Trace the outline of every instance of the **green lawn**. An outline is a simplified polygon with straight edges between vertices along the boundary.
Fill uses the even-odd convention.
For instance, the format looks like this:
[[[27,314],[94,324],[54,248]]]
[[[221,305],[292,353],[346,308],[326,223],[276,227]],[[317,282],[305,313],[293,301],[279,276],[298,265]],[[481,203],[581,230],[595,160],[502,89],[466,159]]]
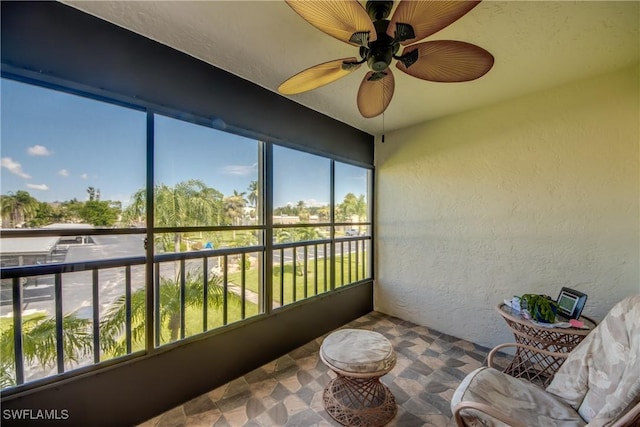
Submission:
[[[185,318],[185,337],[193,336],[205,332],[203,325],[203,307],[186,307]],[[238,296],[230,294],[227,307],[227,320],[226,324],[230,324],[242,320],[241,302]],[[207,331],[215,329],[224,325],[223,320],[223,307],[208,307],[207,312]],[[258,305],[245,300],[245,310],[244,317],[245,319],[259,314],[258,309]],[[160,345],[169,344],[171,334],[168,325],[166,323],[162,325]],[[139,351],[144,349],[144,340],[132,344],[132,351]],[[114,357],[112,355],[104,355],[105,359]]]
[[[185,336],[192,336],[203,332],[203,309],[196,307],[187,307],[185,315]],[[230,296],[227,308],[227,324],[233,323],[242,320],[241,302],[236,295]],[[223,326],[223,308],[209,307],[207,311],[207,330],[211,330]],[[258,314],[258,305],[249,301],[245,301],[245,314],[244,318],[248,318]],[[168,328],[165,327],[162,335],[167,340],[163,340],[163,343],[168,342],[169,335]]]
[[[211,242],[215,248],[229,248],[253,245],[257,245],[258,240],[256,236],[257,231],[249,230],[226,230],[224,231],[217,231],[190,233],[185,233],[183,237],[185,246],[184,250],[198,250],[203,248],[207,242]]]
[[[329,289],[330,283],[329,277],[330,272],[327,264],[327,273],[325,277],[325,259],[319,258],[317,262],[317,271],[314,260],[308,260],[307,267],[306,283],[304,273],[304,265],[301,260],[296,263],[296,273],[294,277],[292,263],[285,264],[282,271],[279,265],[273,267],[273,300],[277,303],[282,305],[280,300],[281,294],[281,283],[284,287],[284,304],[288,304],[299,300],[325,292]],[[356,259],[352,254],[350,267],[348,258],[336,257],[335,263],[336,279],[336,287],[340,287],[356,281],[356,277],[360,280],[364,278],[361,263],[357,266],[359,270],[356,274]],[[245,277],[246,289],[258,293],[259,285],[258,268],[252,268],[245,271]],[[229,282],[241,285],[241,271],[227,275]],[[349,269],[351,274],[349,278]]]

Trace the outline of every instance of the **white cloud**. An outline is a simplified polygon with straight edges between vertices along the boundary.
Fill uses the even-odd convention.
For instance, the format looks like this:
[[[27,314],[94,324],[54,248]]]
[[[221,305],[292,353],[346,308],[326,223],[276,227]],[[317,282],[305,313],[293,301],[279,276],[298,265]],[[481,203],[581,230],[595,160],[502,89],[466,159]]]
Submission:
[[[27,187],[31,189],[45,191],[49,189],[49,187],[45,184],[27,184]]]
[[[58,171],[57,175],[65,177],[69,176],[69,173],[67,169],[60,169],[62,170]]]
[[[48,150],[45,146],[39,145],[34,145],[33,147],[29,147],[28,150],[28,154],[32,156],[48,156],[52,154],[52,152]]]
[[[12,173],[26,179],[28,179],[32,177],[23,171],[20,163],[16,162],[10,157],[4,157],[0,160],[1,166],[7,169]]]
[[[244,176],[254,174],[257,170],[258,165],[259,164],[255,163],[251,165],[231,165],[223,167],[221,171],[223,174],[240,176]]]
[[[84,173],[80,175],[81,178],[85,180],[88,179],[88,174]]]

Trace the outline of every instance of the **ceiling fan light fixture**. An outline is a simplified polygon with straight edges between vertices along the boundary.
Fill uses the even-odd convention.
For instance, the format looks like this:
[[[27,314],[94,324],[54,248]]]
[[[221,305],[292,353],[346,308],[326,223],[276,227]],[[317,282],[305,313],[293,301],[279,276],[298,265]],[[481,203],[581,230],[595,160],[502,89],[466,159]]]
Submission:
[[[377,37],[376,41],[370,43],[366,56],[367,64],[372,71],[377,72],[385,70],[390,65],[393,58],[400,46],[395,39],[386,34],[386,29],[389,22],[388,20],[381,20],[374,23],[377,33]]]
[[[367,64],[372,71],[377,72],[387,69],[390,64],[393,57],[393,53],[390,49],[382,48],[377,49],[372,49],[368,52],[367,57]]]

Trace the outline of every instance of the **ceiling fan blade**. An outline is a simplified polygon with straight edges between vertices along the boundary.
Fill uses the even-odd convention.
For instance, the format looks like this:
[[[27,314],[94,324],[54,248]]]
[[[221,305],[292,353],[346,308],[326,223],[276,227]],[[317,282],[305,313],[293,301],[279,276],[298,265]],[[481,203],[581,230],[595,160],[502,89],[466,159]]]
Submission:
[[[371,71],[366,74],[360,86],[357,97],[357,102],[358,108],[362,116],[366,118],[374,117],[384,112],[388,106],[393,96],[395,85],[395,80],[390,68],[382,72],[375,72]]]
[[[311,24],[320,30],[344,42],[357,46],[366,45],[368,41],[373,41],[377,38],[375,28],[364,7],[356,0],[286,0],[286,3],[304,19]]]
[[[476,79],[487,73],[492,67],[494,63],[494,57],[487,51],[475,45],[465,42],[444,40],[425,42],[410,46],[404,49],[402,57],[418,50],[418,59],[414,64],[407,67],[402,61],[398,61],[396,65],[398,69],[414,77],[425,80],[437,82],[463,82]]]
[[[446,27],[463,16],[480,3],[480,0],[474,1],[455,1],[401,0],[388,26],[387,32],[389,36],[394,37],[396,30],[396,24],[408,24],[412,26],[415,37],[408,38],[400,41],[402,45],[407,45],[418,41]]]
[[[354,57],[331,61],[311,67],[293,76],[284,82],[278,87],[278,91],[285,95],[291,95],[300,93],[320,87],[333,82],[345,76],[358,69],[362,65],[356,63],[357,59]]]

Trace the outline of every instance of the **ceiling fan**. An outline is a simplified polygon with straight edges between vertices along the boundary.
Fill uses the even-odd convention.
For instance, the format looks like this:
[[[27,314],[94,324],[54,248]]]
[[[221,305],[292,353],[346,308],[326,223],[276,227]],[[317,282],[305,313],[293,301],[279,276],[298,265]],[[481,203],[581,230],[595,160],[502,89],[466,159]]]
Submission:
[[[400,0],[392,18],[388,20],[394,1],[367,1],[365,8],[356,0],[285,0],[287,4],[305,20],[322,31],[342,41],[358,47],[360,59],[353,57],[334,60],[311,67],[291,77],[278,87],[279,92],[286,95],[292,95],[315,89],[335,81],[353,72],[366,62],[369,69],[361,83],[357,97],[357,105],[362,117],[369,118],[377,116],[385,111],[393,96],[395,85],[394,77],[389,67],[393,59],[397,60],[396,67],[407,74],[420,79],[436,82],[463,82],[476,79],[487,73],[493,66],[494,58],[489,52],[475,45],[466,42],[449,40],[430,41],[414,44],[453,23],[474,8],[481,1]],[[401,45],[405,47],[398,56]]]

